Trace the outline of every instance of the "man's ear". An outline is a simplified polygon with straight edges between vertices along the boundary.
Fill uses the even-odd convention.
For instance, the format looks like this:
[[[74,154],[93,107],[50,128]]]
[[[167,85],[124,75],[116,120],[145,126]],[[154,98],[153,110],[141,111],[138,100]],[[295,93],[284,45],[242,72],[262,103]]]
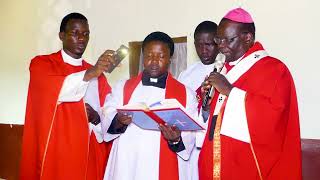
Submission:
[[[62,42],[63,41],[65,34],[64,32],[59,32],[59,38]]]
[[[253,44],[254,42],[254,37],[252,33],[248,32],[247,34],[246,32],[245,39],[245,43],[248,44]]]

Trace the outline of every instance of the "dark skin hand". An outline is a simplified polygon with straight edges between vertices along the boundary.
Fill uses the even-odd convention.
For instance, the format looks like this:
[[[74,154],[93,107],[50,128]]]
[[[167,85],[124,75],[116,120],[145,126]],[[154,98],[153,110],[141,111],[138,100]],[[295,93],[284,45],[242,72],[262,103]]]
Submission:
[[[161,131],[165,139],[169,141],[170,142],[176,142],[180,141],[181,137],[181,131],[175,126],[171,126],[166,124],[162,125],[164,124],[159,124],[159,128]]]
[[[113,67],[111,66],[115,66],[116,62],[114,56],[115,51],[111,50],[106,50],[99,58],[95,65],[87,70],[86,72],[83,80],[86,81],[90,81],[92,78],[99,77],[102,73],[107,71]]]
[[[130,115],[123,113],[119,112],[118,114],[117,112],[117,120],[115,126],[115,128],[121,128],[125,126],[128,126],[132,121],[132,115]]]
[[[95,125],[99,124],[100,122],[100,117],[98,113],[87,103],[85,103],[87,115],[89,122]]]
[[[164,136],[168,141],[175,142],[179,141],[181,136],[181,131],[175,126],[170,126],[166,124],[164,125],[160,124],[159,127],[159,128]],[[132,124],[132,115],[130,115],[123,113],[119,112],[117,115],[117,122],[115,125],[116,127],[114,128],[121,128],[125,126],[128,126],[131,122]]]
[[[231,83],[227,80],[225,76],[217,72],[211,72],[209,76],[205,80],[202,84],[201,92],[202,96],[203,97],[204,97],[206,93],[210,88],[212,85],[219,93],[224,95],[229,96],[230,93],[233,87]],[[211,98],[208,102],[208,106],[211,102]],[[205,110],[209,109],[208,108],[208,107],[204,109]]]

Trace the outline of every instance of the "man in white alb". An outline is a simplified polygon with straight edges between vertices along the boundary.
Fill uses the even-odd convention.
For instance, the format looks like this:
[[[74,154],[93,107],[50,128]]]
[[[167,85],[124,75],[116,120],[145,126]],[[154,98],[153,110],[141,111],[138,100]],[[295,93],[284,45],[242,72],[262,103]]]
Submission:
[[[207,76],[213,71],[215,59],[224,57],[218,55],[219,51],[217,46],[214,41],[214,37],[216,36],[217,24],[213,22],[209,21],[202,21],[196,28],[194,34],[194,43],[197,54],[199,56],[200,60],[189,67],[179,75],[178,80],[191,89],[199,94],[200,94],[200,90],[201,84],[204,80],[206,76]],[[197,138],[196,148],[192,152],[190,159],[187,161],[179,160],[182,161],[179,165],[183,167],[188,171],[182,174],[188,175],[184,179],[197,180],[198,178],[198,157],[202,144],[203,143],[199,140],[204,138]],[[207,119],[206,112],[203,110],[203,114],[205,122],[202,123],[205,128],[207,125]],[[197,136],[205,135],[205,132],[201,133],[197,133]],[[198,107],[200,109],[202,103],[200,100]]]

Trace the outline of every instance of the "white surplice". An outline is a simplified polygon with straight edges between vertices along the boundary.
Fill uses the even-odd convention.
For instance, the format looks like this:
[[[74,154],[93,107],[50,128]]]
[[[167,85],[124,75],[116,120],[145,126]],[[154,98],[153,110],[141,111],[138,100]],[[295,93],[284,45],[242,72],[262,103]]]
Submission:
[[[179,75],[178,80],[186,86],[190,88],[195,92],[201,85],[201,84],[208,75],[212,72],[214,68],[214,64],[205,65],[200,61],[198,61],[190,66],[184,71]],[[202,147],[203,140],[205,135],[205,131],[198,131],[196,140],[196,148],[193,150],[189,160],[187,161],[180,159],[179,158],[180,164],[179,162],[180,169],[184,169],[185,171],[186,172],[182,173],[184,177],[183,178],[187,180],[197,180],[199,179],[198,170],[198,161],[201,145]],[[207,128],[207,123],[202,122],[202,126]]]
[[[213,70],[215,64],[205,65],[200,61],[198,61],[187,68],[185,71],[181,72],[181,73],[178,78],[178,81],[182,83],[193,90],[194,91],[195,91],[200,87],[202,82],[204,81],[205,77],[209,75]]]
[[[116,113],[116,108],[123,106],[123,89],[125,81],[120,81],[112,90],[112,94],[108,95],[107,99],[110,99],[106,103],[103,112],[105,117],[102,121],[102,125],[104,134],[104,140],[107,141],[114,139],[112,149],[109,158],[104,178],[106,180],[158,180],[159,176],[159,165],[160,143],[160,138],[161,134],[160,131],[144,130],[132,123],[127,128],[123,134],[118,134],[114,135],[107,133],[107,131]],[[128,104],[142,101],[148,105],[158,102],[165,99],[165,89],[149,86],[143,86],[141,81],[134,91]],[[195,132],[182,132],[182,139],[186,149],[176,154],[184,160],[188,160],[192,150],[195,145]],[[194,92],[187,88],[186,101],[186,108],[189,114],[198,121],[197,114],[197,101]],[[179,169],[179,175],[181,177],[180,172],[184,172],[184,170]],[[180,178],[180,180],[185,180],[181,178]]]

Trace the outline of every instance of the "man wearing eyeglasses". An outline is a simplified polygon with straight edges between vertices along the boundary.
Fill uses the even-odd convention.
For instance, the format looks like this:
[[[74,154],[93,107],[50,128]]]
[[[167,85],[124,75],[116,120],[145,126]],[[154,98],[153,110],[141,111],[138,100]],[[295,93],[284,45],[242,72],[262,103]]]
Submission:
[[[209,126],[199,158],[199,179],[226,179],[230,180],[237,179],[302,179],[301,170],[301,155],[299,121],[296,92],[292,77],[287,67],[279,60],[268,55],[261,44],[255,41],[255,26],[250,14],[241,8],[237,8],[228,12],[220,22],[215,40],[220,52],[226,56],[226,63],[221,74],[213,71],[203,83],[202,88],[203,95],[212,85],[216,92],[210,104]],[[210,139],[210,130],[214,135]],[[215,125],[211,124],[215,121]]]

